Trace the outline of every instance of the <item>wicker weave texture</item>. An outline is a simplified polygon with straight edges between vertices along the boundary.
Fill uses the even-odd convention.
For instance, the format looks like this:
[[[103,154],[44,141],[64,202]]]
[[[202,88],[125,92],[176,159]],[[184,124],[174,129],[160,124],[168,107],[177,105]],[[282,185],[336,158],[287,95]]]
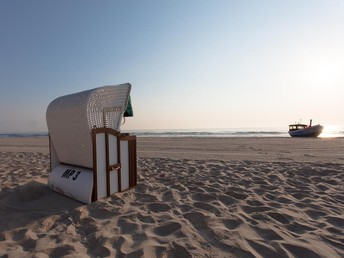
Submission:
[[[46,117],[50,138],[55,148],[59,162],[89,168],[93,168],[93,160],[92,129],[105,127],[120,131],[120,127],[125,109],[127,105],[131,86],[129,83],[113,86],[105,86],[93,89],[60,97],[52,101],[49,105],[47,109]]]

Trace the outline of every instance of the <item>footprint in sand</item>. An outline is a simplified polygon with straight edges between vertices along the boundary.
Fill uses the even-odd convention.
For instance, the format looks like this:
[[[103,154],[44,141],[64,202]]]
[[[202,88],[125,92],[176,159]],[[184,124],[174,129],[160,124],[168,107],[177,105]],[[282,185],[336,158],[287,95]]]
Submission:
[[[321,218],[326,215],[326,213],[318,210],[311,209],[303,211],[311,218],[314,220],[316,220],[320,218]]]
[[[25,236],[25,235],[28,230],[26,229],[18,229],[20,230],[15,230],[13,233],[12,241],[13,239],[13,241],[17,241],[22,240]]]
[[[311,250],[307,248],[290,244],[282,244],[282,246],[288,250],[290,252],[296,257],[305,257],[320,258],[320,256],[318,254]]]
[[[88,250],[89,250],[91,256],[94,257],[108,257],[111,253],[110,251],[107,246],[106,248],[104,245],[104,240],[102,237],[98,237],[94,234],[91,235],[86,237],[85,245],[86,245]],[[63,257],[69,254],[67,253],[68,254],[58,255],[54,255],[50,257]],[[75,252],[71,252],[74,253],[75,255]]]
[[[138,220],[144,223],[149,224],[154,224],[156,222],[154,218],[152,217],[154,216],[146,216],[142,214],[139,213],[137,216]]]
[[[232,192],[228,194],[236,199],[243,200],[244,200],[249,197],[248,196],[246,193],[240,192]]]
[[[76,248],[71,245],[67,244],[60,246],[53,249],[50,254],[50,257],[63,257],[65,256],[74,254],[76,250],[74,249]],[[107,249],[108,253],[104,252],[104,254],[110,254],[110,253]]]
[[[283,240],[283,239],[278,233],[271,229],[266,229],[255,227],[255,230],[259,236],[260,235],[263,239],[268,239],[269,241],[276,240]]]
[[[243,222],[241,219],[224,219],[223,221],[223,225],[224,224],[226,228],[231,230],[235,229],[240,226]]]
[[[255,213],[259,213],[271,210],[271,208],[269,207],[255,207],[242,205],[242,207],[241,207],[244,212],[248,214]]]
[[[172,208],[169,205],[161,203],[151,203],[147,205],[149,210],[155,213],[165,212],[170,210]]]
[[[247,240],[246,240],[251,247],[262,257],[277,257],[281,258],[288,257],[285,253],[281,253],[281,250],[278,251],[278,252],[272,247],[263,243],[258,243],[257,241]]]
[[[141,193],[135,193],[136,202],[141,203],[146,203],[158,201],[157,197],[153,195]]]
[[[283,224],[288,224],[293,218],[290,216],[285,214],[281,214],[274,212],[269,212],[266,214],[275,220]]]
[[[28,237],[24,242],[23,240],[22,246],[23,250],[27,252],[33,251],[35,249],[37,241],[37,239],[34,239],[30,237]]]
[[[211,245],[216,247],[225,252],[231,253],[235,253],[240,257],[254,257],[253,255],[246,251],[241,250],[227,244],[228,243],[222,242],[221,236],[220,238],[214,231],[213,231],[211,227],[209,227],[208,220],[209,218],[203,214],[199,212],[190,212],[183,215],[185,219],[187,219],[198,232],[200,236],[201,236]]]
[[[167,252],[168,257],[179,257],[188,258],[192,258],[192,256],[188,250],[184,247],[180,245],[175,242],[173,242],[171,246],[171,250],[170,248]]]
[[[176,222],[171,222],[164,225],[156,227],[153,231],[156,235],[161,236],[167,236],[171,235],[175,232],[181,229],[181,224]]]
[[[210,204],[202,202],[195,202],[194,205],[195,207],[212,213],[216,215],[216,214],[220,214],[221,213],[219,209],[218,209],[214,206]]]
[[[344,219],[339,217],[331,216],[327,216],[326,219],[329,223],[337,227],[344,228]]]
[[[117,225],[120,229],[121,234],[132,234],[132,233],[137,231],[139,227],[137,223],[132,223],[129,219],[119,218],[117,222]]]
[[[219,195],[218,198],[218,200],[224,204],[226,205],[224,206],[230,206],[236,204],[238,201],[230,196],[226,195]]]
[[[211,195],[207,194],[199,193],[195,193],[197,194],[193,194],[191,197],[193,200],[198,201],[206,202],[210,202],[215,200],[215,197]]]
[[[263,206],[266,205],[261,202],[256,200],[247,200],[247,204],[251,206]]]
[[[302,224],[295,221],[285,227],[289,230],[297,234],[302,234],[314,231],[316,230],[316,228],[307,226],[307,225]]]
[[[109,208],[102,208],[98,207],[100,208],[90,209],[89,212],[89,216],[98,219],[107,219],[112,218],[121,214],[117,210],[111,211],[107,209]]]

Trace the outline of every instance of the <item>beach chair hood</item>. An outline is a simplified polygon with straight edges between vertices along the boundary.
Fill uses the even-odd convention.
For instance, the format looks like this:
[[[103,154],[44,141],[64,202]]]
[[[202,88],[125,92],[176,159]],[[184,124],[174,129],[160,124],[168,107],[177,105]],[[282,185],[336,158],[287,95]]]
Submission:
[[[127,110],[127,116],[132,116],[133,113],[129,96],[131,88],[131,84],[127,83],[126,84],[106,86],[64,96],[58,98],[52,101],[47,108],[46,119],[50,138],[60,162],[88,168],[92,168],[92,130],[98,128],[110,128],[119,131],[125,111]]]

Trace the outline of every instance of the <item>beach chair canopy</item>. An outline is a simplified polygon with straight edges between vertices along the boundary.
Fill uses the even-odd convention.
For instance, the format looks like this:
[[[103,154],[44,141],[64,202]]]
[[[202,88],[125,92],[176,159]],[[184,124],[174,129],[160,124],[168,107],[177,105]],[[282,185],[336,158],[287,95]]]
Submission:
[[[101,128],[111,128],[119,132],[123,116],[127,108],[131,86],[129,83],[113,86],[105,86],[81,92],[60,97],[52,101],[47,108],[46,119],[49,132],[50,140],[60,162],[64,163],[88,168],[92,168],[93,164],[92,137],[92,129]]]

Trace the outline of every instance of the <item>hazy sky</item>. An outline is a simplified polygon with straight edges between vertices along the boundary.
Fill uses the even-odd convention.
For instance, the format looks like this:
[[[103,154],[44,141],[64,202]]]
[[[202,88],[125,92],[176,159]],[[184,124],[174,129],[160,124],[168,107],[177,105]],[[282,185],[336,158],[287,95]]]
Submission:
[[[248,0],[226,1],[194,0],[153,1],[141,0],[134,1],[40,0],[0,0],[0,132],[47,131],[45,114],[48,104],[56,97],[101,86],[128,82],[132,84],[132,100],[135,117],[127,119],[124,129],[224,128],[254,126],[285,126],[302,118],[305,123],[311,118],[318,123],[344,126],[344,0]]]

